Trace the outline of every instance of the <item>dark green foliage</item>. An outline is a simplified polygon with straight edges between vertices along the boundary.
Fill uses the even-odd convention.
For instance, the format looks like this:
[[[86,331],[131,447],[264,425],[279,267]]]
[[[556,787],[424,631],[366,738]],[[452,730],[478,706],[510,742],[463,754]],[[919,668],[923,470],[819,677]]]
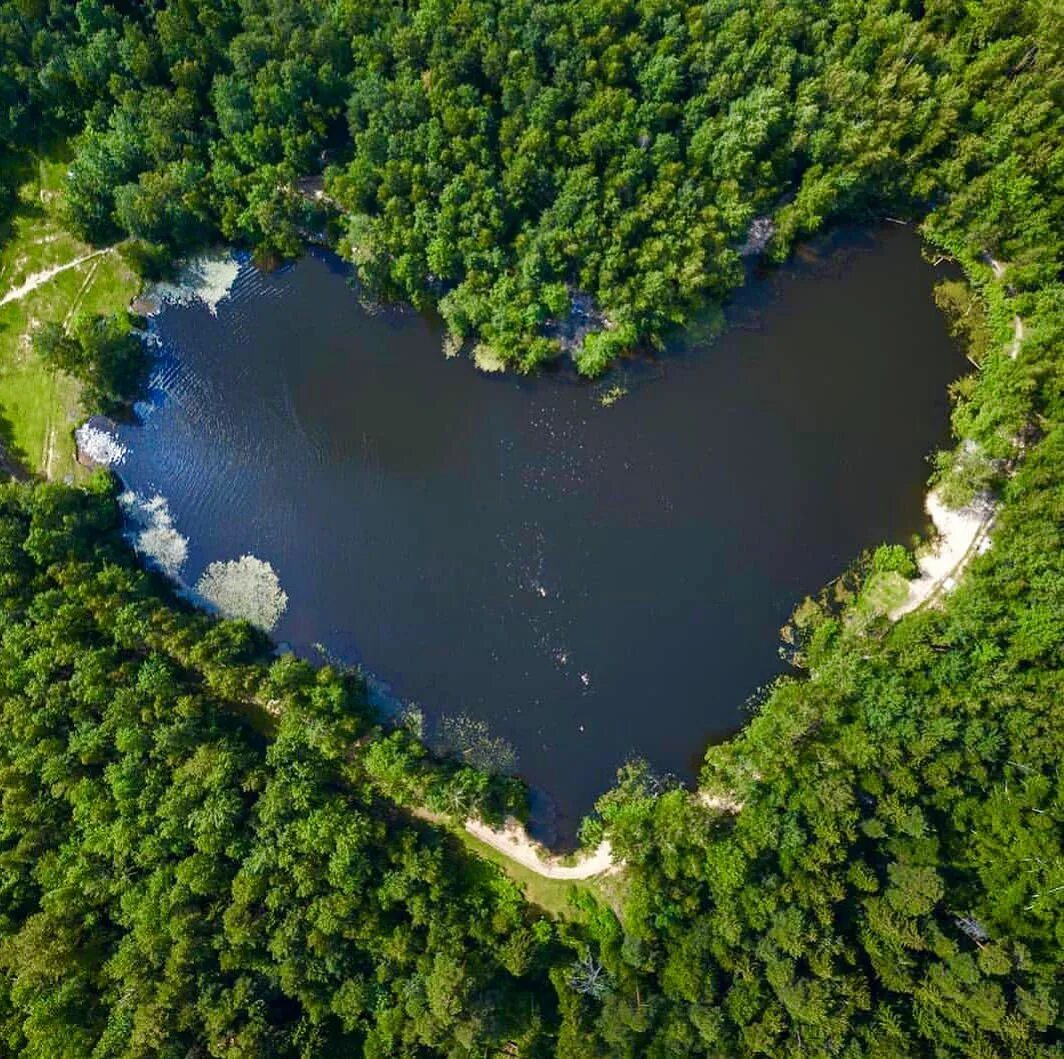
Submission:
[[[946,281],[935,286],[934,295],[936,303],[946,316],[952,333],[962,341],[971,360],[976,364],[981,364],[991,349],[994,337],[986,311],[977,291],[961,281]]]
[[[872,559],[872,569],[877,572],[896,572],[907,578],[911,578],[917,575],[917,566],[908,550],[899,545],[882,545],[875,550]]]
[[[719,300],[744,277],[740,252],[755,217],[771,217],[776,227],[766,250],[776,260],[828,221],[886,211],[930,218],[936,240],[964,260],[988,251],[1010,262],[1021,286],[1050,278],[1060,233],[1050,211],[1060,172],[1060,38],[1054,4],[1019,0],[968,7],[941,0],[929,4],[736,0],[706,4],[578,0],[536,5],[524,0],[408,0],[392,5],[275,0],[247,3],[186,0],[146,5],[40,3],[29,20],[18,3],[0,4],[2,142],[31,143],[33,122],[56,132],[78,130],[65,205],[73,228],[98,242],[126,235],[181,251],[219,234],[251,245],[261,259],[298,252],[306,235],[332,229],[370,287],[420,305],[436,301],[455,337],[483,343],[522,370],[560,354],[564,334],[582,372],[595,375],[632,347],[654,343],[708,300]],[[572,334],[574,296],[595,310],[586,337]],[[304,181],[325,169],[327,198],[315,198]],[[1019,251],[1018,228],[1038,235]]]
[[[218,623],[166,603],[158,583],[134,566],[115,534],[115,505],[105,477],[83,492],[55,486],[0,486],[0,1045],[5,1054],[41,1057],[103,1055],[367,1055],[457,1054],[539,1034],[535,1010],[552,996],[543,968],[547,938],[515,888],[491,872],[472,872],[441,834],[403,820],[370,783],[355,749],[371,735],[359,680],[286,657],[271,663],[264,642],[244,625]],[[242,721],[262,703],[281,717],[269,740]]]
[[[68,330],[53,321],[43,322],[33,336],[33,350],[48,367],[68,373],[83,383],[85,390],[85,404],[92,411],[113,411],[133,397],[142,381],[146,366],[146,356],[143,344],[131,328],[129,319],[123,314],[106,315],[82,315],[75,318]]]

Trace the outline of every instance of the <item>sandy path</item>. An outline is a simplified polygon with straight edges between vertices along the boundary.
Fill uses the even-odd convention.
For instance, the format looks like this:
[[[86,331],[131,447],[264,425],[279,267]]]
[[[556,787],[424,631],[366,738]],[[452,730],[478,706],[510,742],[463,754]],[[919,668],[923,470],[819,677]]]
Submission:
[[[988,500],[978,500],[959,510],[948,509],[933,490],[927,497],[926,508],[938,533],[937,543],[929,552],[918,558],[920,576],[909,582],[909,594],[906,600],[890,612],[890,618],[894,620],[918,608],[939,595],[952,589],[967,563],[989,545],[989,533],[994,520],[995,506]]]
[[[1009,349],[1009,354],[1012,359],[1016,358],[1025,337],[1025,328],[1022,318],[1018,315],[1013,316],[1013,339]],[[1005,265],[987,254],[986,260],[990,266],[996,279],[1001,280],[1005,273],[1006,269]]]
[[[537,844],[532,841],[523,827],[514,818],[509,818],[503,829],[494,829],[479,821],[471,819],[466,821],[465,828],[469,833],[514,861],[543,877],[564,880],[582,880],[619,870],[619,866],[614,863],[609,842],[605,840],[591,853],[581,858],[574,864],[564,864],[556,857],[543,857]]]
[[[0,298],[0,307],[9,303],[20,300],[49,281],[57,275],[70,269],[78,267],[85,262],[102,255],[112,252],[112,247],[102,250],[94,251],[72,261],[46,269],[30,275],[20,286],[9,291]]]
[[[951,510],[944,505],[933,491],[927,496],[926,509],[937,529],[938,539],[933,549],[918,560],[920,576],[909,583],[909,595],[907,600],[890,612],[890,619],[897,619],[953,588],[968,562],[990,546],[989,534],[993,526],[995,511],[992,501],[978,499],[963,509]],[[1008,351],[1011,358],[1016,360],[1026,336],[1024,322],[1018,314],[1013,316],[1013,335]],[[986,260],[998,281],[1002,280],[1007,269],[1004,264],[987,255]]]

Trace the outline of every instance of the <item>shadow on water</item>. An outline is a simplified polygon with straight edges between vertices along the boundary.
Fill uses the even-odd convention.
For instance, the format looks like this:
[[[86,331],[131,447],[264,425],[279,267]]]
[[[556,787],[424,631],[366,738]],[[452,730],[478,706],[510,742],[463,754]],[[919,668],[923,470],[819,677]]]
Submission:
[[[175,526],[190,539],[183,577],[193,582],[209,562],[252,553],[273,564],[290,599],[275,636],[309,655],[313,643],[376,674],[386,695],[420,703],[429,714],[468,714],[517,747],[521,774],[556,807],[542,834],[565,841],[628,755],[644,755],[660,770],[692,778],[692,753],[743,724],[748,695],[780,671],[776,634],[797,601],[829,580],[864,548],[885,540],[904,541],[921,528],[927,453],[947,440],[947,384],[965,368],[929,295],[936,277],[910,231],[840,232],[806,259],[749,283],[727,310],[728,328],[714,341],[679,337],[663,356],[632,359],[618,369],[629,393],[607,409],[601,384],[576,383],[565,370],[535,379],[480,375],[467,359],[444,359],[439,322],[393,308],[368,313],[348,286],[347,269],[320,252],[270,275],[245,267],[215,316],[197,304],[167,307],[152,321],[160,352],[142,425],[120,428],[129,453],[121,472],[130,488],[167,497]]]

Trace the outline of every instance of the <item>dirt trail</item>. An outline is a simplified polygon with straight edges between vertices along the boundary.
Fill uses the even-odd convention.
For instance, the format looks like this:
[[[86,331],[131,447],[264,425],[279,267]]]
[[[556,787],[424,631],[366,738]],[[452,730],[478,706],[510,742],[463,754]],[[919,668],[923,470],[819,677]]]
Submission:
[[[29,275],[21,285],[0,296],[0,307],[12,302],[19,301],[49,281],[57,275],[70,269],[75,268],[92,259],[112,252],[113,247],[101,250],[97,250],[68,262]]]
[[[1011,359],[1016,359],[1019,353],[1025,337],[1025,329],[1023,321],[1019,315],[1015,315],[1013,319],[1014,337],[1009,349]]]
[[[989,500],[978,500],[959,510],[948,509],[933,490],[927,497],[926,509],[937,530],[938,538],[933,548],[918,559],[920,576],[909,582],[909,594],[906,600],[890,612],[890,618],[896,620],[953,588],[968,562],[989,545],[989,533],[994,521],[995,507]]]
[[[1013,339],[1009,349],[1009,355],[1013,360],[1017,357],[1025,337],[1025,327],[1022,319],[1018,314],[1013,316]],[[1007,266],[988,255],[986,259],[997,279],[1002,280]]]
[[[44,477],[48,480],[52,480],[52,468],[55,456],[55,439],[56,431],[54,422],[49,421],[46,436],[43,454],[41,464]]]
[[[523,826],[513,818],[509,818],[502,829],[494,829],[477,820],[467,820],[464,826],[469,833],[514,861],[543,877],[564,880],[582,880],[620,870],[620,866],[614,862],[609,841],[603,841],[593,852],[582,857],[575,864],[564,864],[556,857],[542,857],[540,846],[531,840]]]
[[[995,510],[992,501],[978,498],[965,508],[958,510],[948,509],[933,491],[927,497],[926,508],[938,532],[938,539],[931,551],[919,558],[920,576],[909,583],[909,597],[890,612],[891,619],[896,619],[939,597],[953,588],[967,564],[990,545],[989,535],[994,522]],[[1017,314],[1013,318],[1013,335],[1008,350],[1010,358],[1017,359],[1026,335],[1023,319]],[[987,254],[985,258],[997,280],[1002,282],[1007,266]]]
[[[66,330],[83,300],[99,269],[101,256],[110,250],[105,250],[92,253],[74,261],[28,278],[27,283],[35,279],[41,279],[35,286],[39,286],[58,273],[90,260],[92,264],[86,272],[85,278],[71,302],[70,307],[64,318],[62,327]],[[53,480],[53,469],[57,453],[57,428],[53,418],[48,421],[41,463],[44,478]],[[24,290],[20,297],[28,294],[35,287]],[[54,405],[54,391],[56,383],[53,375],[52,382],[53,398]]]
[[[99,269],[100,261],[97,256],[90,266],[80,287],[71,303],[70,307],[63,321],[64,330],[68,329],[71,322],[95,277]]]

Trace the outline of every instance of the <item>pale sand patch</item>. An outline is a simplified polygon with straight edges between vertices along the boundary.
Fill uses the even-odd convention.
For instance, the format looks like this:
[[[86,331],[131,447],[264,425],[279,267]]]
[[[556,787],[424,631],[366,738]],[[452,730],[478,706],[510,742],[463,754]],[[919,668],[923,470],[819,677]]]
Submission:
[[[494,829],[478,820],[470,819],[465,822],[465,830],[507,857],[543,877],[564,880],[582,880],[619,871],[621,866],[614,862],[610,843],[604,840],[592,853],[584,855],[573,864],[563,864],[558,857],[542,856],[541,847],[530,838],[522,825],[510,816],[502,829]]]
[[[30,275],[25,280],[21,285],[9,291],[0,298],[0,307],[9,303],[20,300],[59,274],[68,270],[79,266],[85,262],[105,254],[111,253],[113,248],[108,248],[103,250],[95,251],[66,263],[60,264]]]
[[[889,613],[892,620],[912,611],[939,595],[951,591],[964,568],[974,555],[979,554],[989,546],[989,533],[993,523],[995,510],[992,501],[986,497],[978,498],[963,508],[954,510],[945,506],[935,491],[931,491],[927,496],[926,509],[936,528],[937,538],[934,546],[917,559],[921,575],[909,583],[908,599]]]
[[[889,614],[890,618],[895,619],[950,591],[971,558],[986,551],[991,542],[989,535],[994,521],[995,507],[989,497],[978,497],[964,509],[952,510],[946,507],[933,490],[927,497],[926,508],[936,527],[938,539],[933,549],[918,559],[921,575],[910,583],[909,598]],[[1009,356],[1016,360],[1025,338],[1025,324],[1018,314],[1013,316],[1013,337],[1009,347]],[[985,258],[997,280],[1002,281],[1007,266],[987,254]]]
[[[736,815],[743,807],[744,803],[728,792],[723,793],[701,790],[696,793],[697,800],[708,808]]]

